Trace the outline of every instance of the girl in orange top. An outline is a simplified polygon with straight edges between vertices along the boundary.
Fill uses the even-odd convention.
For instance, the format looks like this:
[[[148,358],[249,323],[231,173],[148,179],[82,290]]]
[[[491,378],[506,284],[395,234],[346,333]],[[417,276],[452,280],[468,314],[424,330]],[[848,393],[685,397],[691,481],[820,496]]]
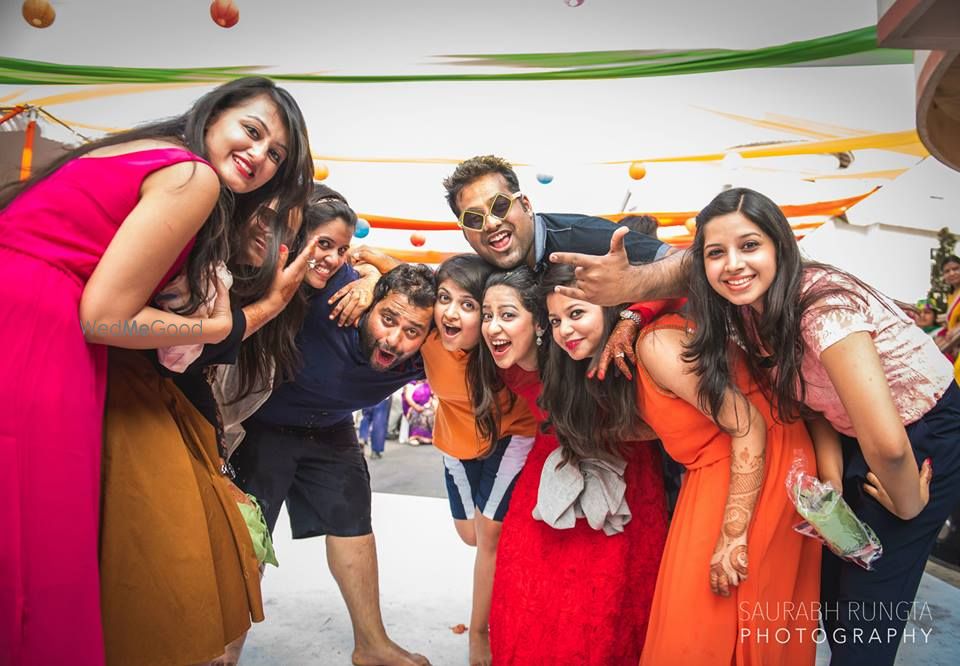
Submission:
[[[783,479],[797,457],[810,473],[815,470],[812,444],[803,424],[785,425],[775,422],[769,403],[745,375],[738,349],[729,354],[742,397],[729,391],[716,414],[701,409],[696,375],[683,357],[693,324],[676,315],[666,315],[643,330],[637,343],[636,399],[640,414],[659,436],[670,456],[687,467],[661,563],[640,664],[675,664],[713,666],[717,664],[814,664],[816,647],[813,636],[819,595],[820,545],[791,529],[799,519],[786,493]],[[592,352],[603,328],[589,322],[604,321],[604,308],[552,292],[545,298],[554,339],[574,360]],[[618,423],[579,423],[573,418],[553,421],[562,440],[596,447],[596,442],[613,441]],[[571,267],[556,265],[544,277],[544,288],[576,284]],[[544,383],[544,400],[549,400],[550,381]],[[691,640],[691,627],[697,627],[697,640]],[[581,448],[579,455],[594,455]]]
[[[470,631],[470,665],[488,666],[492,663],[488,628],[497,550],[503,519],[507,511],[517,476],[523,467],[534,440],[536,422],[525,403],[505,390],[500,392],[498,404],[488,406],[495,417],[479,423],[474,413],[467,373],[481,339],[480,322],[481,300],[486,279],[496,269],[474,254],[453,256],[440,265],[436,273],[437,295],[434,319],[436,327],[420,350],[431,391],[438,399],[433,432],[433,445],[443,453],[447,491],[457,533],[466,544],[477,547]],[[354,260],[369,263],[385,273],[400,262],[364,246],[353,251]]]
[[[434,445],[443,452],[447,490],[456,529],[463,542],[477,547],[474,575],[474,592],[470,626],[470,665],[492,664],[488,628],[497,550],[502,524],[517,476],[524,465],[535,435],[536,423],[523,401],[501,392],[498,408],[498,422],[486,427],[476,422],[467,381],[468,366],[480,341],[480,306],[485,279],[495,269],[476,255],[457,255],[442,263],[436,272],[437,298],[435,309],[436,332],[431,334],[421,351],[428,380],[438,400],[434,430]]]

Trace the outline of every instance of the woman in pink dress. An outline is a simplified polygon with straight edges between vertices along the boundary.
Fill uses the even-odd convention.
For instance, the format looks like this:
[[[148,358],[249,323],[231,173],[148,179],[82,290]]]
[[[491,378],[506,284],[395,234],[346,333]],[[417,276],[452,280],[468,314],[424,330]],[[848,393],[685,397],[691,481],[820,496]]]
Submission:
[[[228,83],[200,98],[186,114],[90,143],[64,156],[26,182],[0,190],[0,365],[5,371],[0,387],[0,530],[5,535],[0,554],[0,664],[102,664],[104,659],[99,603],[98,542],[101,437],[108,346],[143,350],[178,344],[219,342],[233,326],[226,290],[221,284],[212,316],[200,319],[186,317],[205,300],[214,265],[226,259],[234,220],[246,220],[265,203],[277,198],[284,205],[298,205],[306,199],[311,174],[304,122],[293,98],[265,78],[247,78]],[[190,288],[189,303],[179,314],[148,306],[153,293],[185,264]]]

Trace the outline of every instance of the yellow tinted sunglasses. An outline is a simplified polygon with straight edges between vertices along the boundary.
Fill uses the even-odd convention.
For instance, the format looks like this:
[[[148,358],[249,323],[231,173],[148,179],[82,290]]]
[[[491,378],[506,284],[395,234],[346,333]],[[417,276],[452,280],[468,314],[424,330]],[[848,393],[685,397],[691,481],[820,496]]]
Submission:
[[[462,228],[478,231],[482,229],[485,223],[487,214],[501,221],[507,216],[514,202],[523,195],[519,191],[511,194],[498,193],[492,197],[488,204],[487,212],[473,208],[467,209],[462,211],[458,220],[458,224]]]

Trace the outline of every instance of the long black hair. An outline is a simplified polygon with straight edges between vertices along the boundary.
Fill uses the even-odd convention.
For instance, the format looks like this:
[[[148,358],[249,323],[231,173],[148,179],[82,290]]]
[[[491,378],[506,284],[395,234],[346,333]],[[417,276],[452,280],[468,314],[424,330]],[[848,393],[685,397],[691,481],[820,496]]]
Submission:
[[[546,426],[552,426],[560,442],[563,464],[590,458],[610,459],[622,456],[622,443],[633,439],[641,422],[637,407],[636,389],[633,383],[617,372],[608,372],[604,380],[588,380],[585,374],[595,368],[602,350],[619,319],[620,307],[604,307],[603,312],[603,334],[596,354],[592,358],[573,360],[560,345],[550,341],[543,342],[547,349],[545,361],[541,366],[542,390],[538,405],[549,414]],[[541,277],[540,298],[545,312],[547,297],[554,292],[556,286],[575,286],[576,280],[573,267],[565,264],[551,264]],[[549,330],[544,336],[553,337]]]
[[[434,277],[439,299],[439,288],[444,281],[450,280],[476,300],[478,306],[482,304],[483,294],[487,279],[497,269],[475,254],[459,254],[448,258],[438,267]],[[467,393],[472,397],[475,384],[471,379],[471,365],[477,366],[479,362],[477,358],[484,343],[481,338],[475,347],[467,352],[467,370],[464,374],[464,382]],[[490,441],[491,434],[494,429],[489,429],[485,434],[481,429],[478,419],[477,430],[478,439]],[[517,397],[510,392],[505,390],[508,409],[512,409]],[[497,436],[480,457],[487,457],[495,451],[493,444],[498,440]],[[480,372],[479,368],[475,367],[474,372]],[[498,401],[497,408],[503,408]],[[498,413],[497,419],[503,415]]]
[[[691,262],[689,304],[692,317],[696,324],[695,332],[683,356],[684,360],[694,364],[698,379],[698,396],[700,407],[715,415],[719,414],[725,391],[729,388],[739,393],[733,380],[729,359],[732,345],[739,343],[743,347],[746,366],[752,379],[775,406],[778,419],[787,423],[810,414],[805,406],[806,384],[801,373],[804,350],[800,324],[806,314],[828,308],[854,309],[851,299],[863,302],[857,287],[879,297],[877,292],[857,278],[830,265],[803,259],[792,229],[781,209],[765,195],[746,188],[734,188],[717,195],[696,217],[697,227],[689,258]],[[705,229],[716,217],[738,212],[759,227],[772,241],[775,249],[776,269],[772,282],[763,296],[762,312],[758,313],[751,307],[734,305],[715,292],[708,282],[704,264]],[[825,281],[802,291],[804,272],[817,269],[839,276],[837,281]],[[847,304],[821,305],[818,300],[840,295]]]
[[[467,367],[467,378],[470,395],[477,421],[477,431],[480,437],[488,442],[492,450],[500,437],[499,430],[504,410],[500,394],[507,389],[498,373],[498,369],[486,344],[482,341],[478,345],[475,353],[470,356]],[[490,274],[485,283],[484,292],[495,286],[508,286],[518,293],[523,308],[533,315],[534,325],[543,328],[543,314],[539,307],[536,274],[525,265],[508,271],[495,271]],[[511,409],[516,399],[515,395],[507,391],[510,397],[507,409]],[[542,355],[542,345],[538,350],[538,356]]]
[[[287,129],[287,156],[272,179],[252,193],[235,194],[222,185],[219,198],[211,214],[198,232],[186,266],[190,298],[177,312],[190,315],[205,300],[207,287],[215,279],[214,268],[219,262],[228,260],[230,251],[230,237],[239,233],[238,227],[248,222],[261,206],[276,199],[278,210],[287,210],[305,204],[312,181],[312,164],[305,121],[297,104],[289,93],[264,77],[247,77],[223,84],[199,98],[187,112],[179,116],[142,125],[130,130],[110,135],[67,152],[25,181],[10,183],[0,188],[0,210],[6,208],[16,197],[72,160],[100,148],[145,139],[167,140],[180,145],[200,157],[208,158],[205,139],[208,127],[224,111],[253,98],[264,95],[269,97],[276,105]],[[271,267],[275,267],[276,252],[272,252],[264,271],[272,276]]]
[[[301,356],[296,345],[296,337],[303,325],[307,310],[309,286],[304,282],[284,309],[277,316],[241,345],[238,361],[239,382],[237,396],[229,396],[231,401],[238,400],[265,385],[273,367],[273,386],[292,380],[300,366]],[[320,228],[338,219],[342,220],[352,233],[357,223],[357,215],[340,196],[330,197],[328,188],[319,185],[314,190],[309,202],[302,214],[302,223],[292,243],[288,258],[291,262],[302,252],[308,239]],[[266,292],[252,292],[240,301],[242,305],[259,300]],[[268,276],[272,284],[275,269]],[[266,272],[262,269],[257,269],[258,275]]]

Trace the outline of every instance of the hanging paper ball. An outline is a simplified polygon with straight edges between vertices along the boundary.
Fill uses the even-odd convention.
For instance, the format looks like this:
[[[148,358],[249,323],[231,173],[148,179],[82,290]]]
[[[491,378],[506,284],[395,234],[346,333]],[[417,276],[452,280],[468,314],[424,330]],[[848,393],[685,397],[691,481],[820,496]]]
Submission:
[[[555,177],[553,175],[546,173],[538,173],[536,176],[538,182],[545,185],[551,183]]]
[[[632,179],[637,180],[641,180],[646,176],[647,172],[645,166],[640,162],[632,162],[629,168],[629,174]]]
[[[314,180],[321,181],[325,180],[329,175],[329,169],[326,164],[322,163],[316,163],[314,174]]]
[[[230,28],[236,25],[239,19],[239,10],[232,0],[214,0],[210,6],[210,14],[215,23],[223,28]]]
[[[582,5],[584,1],[585,0],[565,0],[565,4],[570,7],[578,7]]]
[[[684,224],[687,230],[691,234],[695,234],[697,225],[695,217],[691,217],[686,220]]]
[[[418,247],[423,246],[426,242],[426,238],[423,234],[419,233],[415,233],[410,236],[410,242],[413,246]]]
[[[368,221],[362,218],[358,218],[354,233],[354,236],[358,238],[365,238],[370,232],[371,227]]]
[[[29,25],[36,28],[47,28],[54,22],[56,14],[53,7],[48,0],[25,0],[22,6],[22,15]]]

